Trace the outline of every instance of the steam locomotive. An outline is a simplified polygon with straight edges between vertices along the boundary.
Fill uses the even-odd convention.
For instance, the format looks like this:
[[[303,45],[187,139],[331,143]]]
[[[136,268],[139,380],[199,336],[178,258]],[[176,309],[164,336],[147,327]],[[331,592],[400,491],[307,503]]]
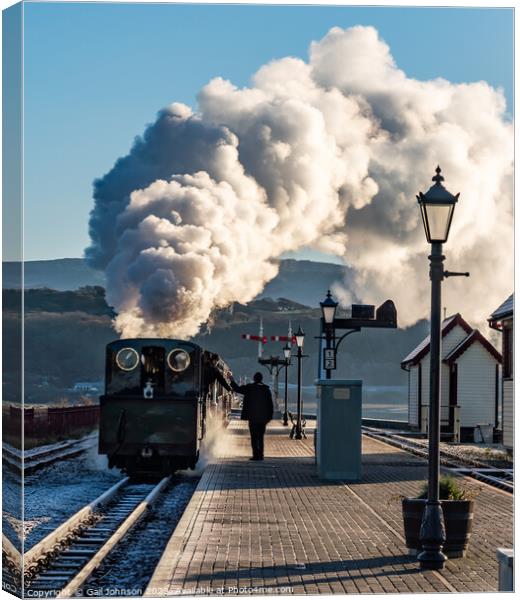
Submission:
[[[215,419],[227,426],[233,395],[225,387],[230,375],[230,370],[220,357],[191,342],[168,339],[121,339],[107,344],[106,356],[105,394],[100,397],[99,453],[108,457],[109,467],[117,467],[131,476],[168,474],[180,469],[194,468],[199,456],[200,446],[210,421]]]

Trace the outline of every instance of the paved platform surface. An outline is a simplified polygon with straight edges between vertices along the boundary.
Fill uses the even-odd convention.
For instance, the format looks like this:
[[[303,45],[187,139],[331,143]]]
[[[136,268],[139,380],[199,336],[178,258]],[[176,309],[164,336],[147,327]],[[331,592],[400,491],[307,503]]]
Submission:
[[[288,440],[287,430],[276,423],[270,425],[266,439],[266,461],[251,463],[246,423],[232,422],[220,445],[218,459],[207,467],[196,491],[168,544],[144,595],[275,594],[459,592],[496,591],[498,587],[497,547],[513,547],[513,500],[510,494],[467,479],[463,483],[469,488],[481,488],[476,503],[473,534],[466,558],[450,560],[442,572],[421,571],[415,558],[408,555],[404,540],[399,495],[416,495],[428,473],[425,461],[374,439],[363,437],[363,482],[350,484],[321,482],[316,474],[312,435],[305,441]]]

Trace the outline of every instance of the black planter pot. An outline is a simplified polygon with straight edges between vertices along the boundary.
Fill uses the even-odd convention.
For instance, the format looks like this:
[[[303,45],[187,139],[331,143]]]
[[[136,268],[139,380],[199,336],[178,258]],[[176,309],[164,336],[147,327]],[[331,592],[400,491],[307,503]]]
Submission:
[[[457,500],[441,500],[445,525],[446,541],[443,547],[443,551],[448,558],[457,558],[465,556],[466,551],[471,533],[473,518],[473,501]],[[403,515],[406,545],[412,555],[421,550],[419,537],[423,511],[426,501],[425,499],[418,499],[404,498],[402,502]]]
[[[419,537],[422,517],[426,500],[411,498],[402,498],[402,506],[405,537],[406,545],[411,555],[416,555],[421,547]]]
[[[442,500],[441,502],[445,524],[446,534],[446,541],[443,548],[443,552],[450,558],[457,558],[465,556],[471,533],[473,521],[474,504],[472,500]]]

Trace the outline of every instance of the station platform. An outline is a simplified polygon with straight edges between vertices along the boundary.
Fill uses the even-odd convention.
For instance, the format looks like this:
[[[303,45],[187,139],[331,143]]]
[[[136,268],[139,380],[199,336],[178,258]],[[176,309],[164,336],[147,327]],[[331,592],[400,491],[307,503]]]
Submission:
[[[145,592],[145,596],[275,594],[477,592],[498,591],[497,547],[513,547],[513,499],[511,494],[465,478],[464,487],[481,489],[476,499],[472,537],[466,558],[450,559],[442,571],[421,571],[415,557],[409,556],[404,540],[400,496],[415,496],[427,475],[426,461],[374,439],[363,437],[363,480],[358,483],[324,482],[318,478],[315,464],[312,429],[308,428],[306,440],[289,440],[287,428],[274,421],[270,424],[266,435],[265,462],[249,461],[250,451],[247,423],[233,420],[219,444],[218,457],[206,467],[198,486],[182,518],[168,543]]]

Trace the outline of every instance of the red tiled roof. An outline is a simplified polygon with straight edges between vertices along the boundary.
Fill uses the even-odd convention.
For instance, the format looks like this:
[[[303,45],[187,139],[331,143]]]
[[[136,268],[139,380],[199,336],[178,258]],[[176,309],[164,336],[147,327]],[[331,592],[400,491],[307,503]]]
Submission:
[[[430,336],[428,335],[415,349],[402,360],[401,367],[411,364],[414,365],[421,361],[430,351]],[[457,325],[458,325],[464,329],[468,335],[472,332],[472,328],[462,317],[459,312],[443,320],[441,332],[443,337]]]

